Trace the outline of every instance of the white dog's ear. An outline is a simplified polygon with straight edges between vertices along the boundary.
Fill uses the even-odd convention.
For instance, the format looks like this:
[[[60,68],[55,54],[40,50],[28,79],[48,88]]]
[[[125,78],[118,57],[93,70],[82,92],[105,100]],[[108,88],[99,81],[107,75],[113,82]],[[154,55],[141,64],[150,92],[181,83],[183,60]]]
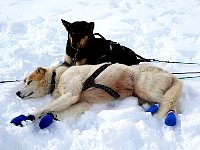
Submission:
[[[61,20],[67,31],[68,31],[69,27],[70,27],[71,23],[62,19]]]
[[[37,74],[45,74],[46,70],[45,68],[39,67],[35,70],[36,75]]]

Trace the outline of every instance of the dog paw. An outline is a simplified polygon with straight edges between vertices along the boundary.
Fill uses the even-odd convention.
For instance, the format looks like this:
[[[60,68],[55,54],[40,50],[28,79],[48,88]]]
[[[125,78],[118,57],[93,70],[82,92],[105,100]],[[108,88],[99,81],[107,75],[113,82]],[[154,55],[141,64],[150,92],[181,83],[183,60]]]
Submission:
[[[48,113],[43,117],[42,118],[40,121],[39,125],[40,129],[42,129],[46,128],[52,124],[53,122],[54,117],[53,114],[49,113]]]
[[[145,111],[146,112],[151,112],[152,115],[156,113],[159,109],[159,104],[155,103],[157,104],[153,104],[150,108]]]
[[[20,116],[13,118],[10,123],[12,123],[16,125],[17,126],[21,126],[22,128],[23,124],[22,126],[22,121],[28,121],[26,120],[34,121],[35,119],[36,118],[32,115],[27,116],[23,115],[20,115]]]
[[[176,116],[174,111],[169,111],[165,119],[165,124],[168,126],[175,126],[176,124]]]

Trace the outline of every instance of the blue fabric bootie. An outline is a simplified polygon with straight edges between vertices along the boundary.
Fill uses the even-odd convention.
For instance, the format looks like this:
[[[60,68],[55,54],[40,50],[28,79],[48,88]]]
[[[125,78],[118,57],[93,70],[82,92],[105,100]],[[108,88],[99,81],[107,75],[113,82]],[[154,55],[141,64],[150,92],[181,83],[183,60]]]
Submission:
[[[46,128],[52,124],[53,122],[54,117],[52,113],[48,113],[43,117],[42,118],[40,121],[39,125],[40,129],[42,129]]]
[[[21,126],[22,128],[23,124],[22,126],[22,121],[28,121],[26,120],[34,121],[35,119],[36,118],[32,115],[27,116],[23,115],[20,115],[20,116],[13,118],[10,123],[12,123],[16,125],[17,126]]]
[[[173,111],[169,111],[165,119],[165,124],[168,126],[175,126],[176,124],[176,116],[174,111],[172,110]]]
[[[159,109],[159,104],[157,103],[155,104],[153,104],[150,108],[145,111],[146,112],[151,112],[152,115],[156,113]]]

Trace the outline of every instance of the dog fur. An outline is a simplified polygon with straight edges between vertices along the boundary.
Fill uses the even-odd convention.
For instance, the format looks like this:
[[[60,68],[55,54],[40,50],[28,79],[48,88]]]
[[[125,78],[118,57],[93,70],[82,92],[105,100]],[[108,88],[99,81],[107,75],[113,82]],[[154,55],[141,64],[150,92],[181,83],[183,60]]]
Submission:
[[[110,40],[107,40],[103,38],[96,38],[93,33],[94,27],[94,22],[77,21],[72,23],[66,21],[62,19],[63,20],[61,20],[68,33],[68,37],[67,41],[66,50],[65,62],[66,62],[72,65],[80,65],[89,64],[94,65],[107,62],[115,63],[119,63],[129,65],[139,64],[141,60],[141,59],[137,58],[137,54],[135,54],[135,52],[128,48]]]
[[[48,113],[52,113],[56,116],[61,112],[66,111],[66,114],[75,115],[79,114],[89,109],[92,104],[96,103],[109,102],[114,98],[104,91],[104,90],[96,88],[90,88],[82,92],[83,84],[88,77],[90,77],[93,72],[99,68],[102,64],[98,65],[88,65],[67,67],[65,66],[45,68],[40,67],[30,74],[25,80],[25,85],[22,90],[17,92],[19,97],[24,99],[29,98],[35,98],[43,96],[49,93],[51,85],[52,75],[53,71],[57,72],[56,73],[55,82],[55,89],[52,94],[55,99],[32,113],[36,117],[41,117]],[[147,101],[152,102],[160,103],[160,108],[157,114],[159,118],[163,117],[171,110],[177,111],[177,107],[182,91],[182,82],[174,76],[166,71],[154,66],[149,65],[145,64],[138,65],[128,66],[121,64],[112,64],[105,69],[101,74],[99,74],[95,80],[95,83],[102,84],[107,86],[111,88],[120,94],[120,99],[131,96],[136,96]]]

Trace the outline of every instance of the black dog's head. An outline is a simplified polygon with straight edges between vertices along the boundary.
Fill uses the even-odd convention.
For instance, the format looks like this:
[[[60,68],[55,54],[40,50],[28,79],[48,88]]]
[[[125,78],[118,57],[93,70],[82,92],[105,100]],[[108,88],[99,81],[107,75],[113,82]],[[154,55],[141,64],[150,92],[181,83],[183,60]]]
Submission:
[[[94,22],[86,23],[88,22],[82,21],[78,21],[71,23],[66,21],[62,19],[61,20],[62,22],[68,32],[68,42],[70,42],[72,48],[78,49],[83,48],[87,45],[87,40],[88,42],[89,37],[93,35],[94,26]]]

